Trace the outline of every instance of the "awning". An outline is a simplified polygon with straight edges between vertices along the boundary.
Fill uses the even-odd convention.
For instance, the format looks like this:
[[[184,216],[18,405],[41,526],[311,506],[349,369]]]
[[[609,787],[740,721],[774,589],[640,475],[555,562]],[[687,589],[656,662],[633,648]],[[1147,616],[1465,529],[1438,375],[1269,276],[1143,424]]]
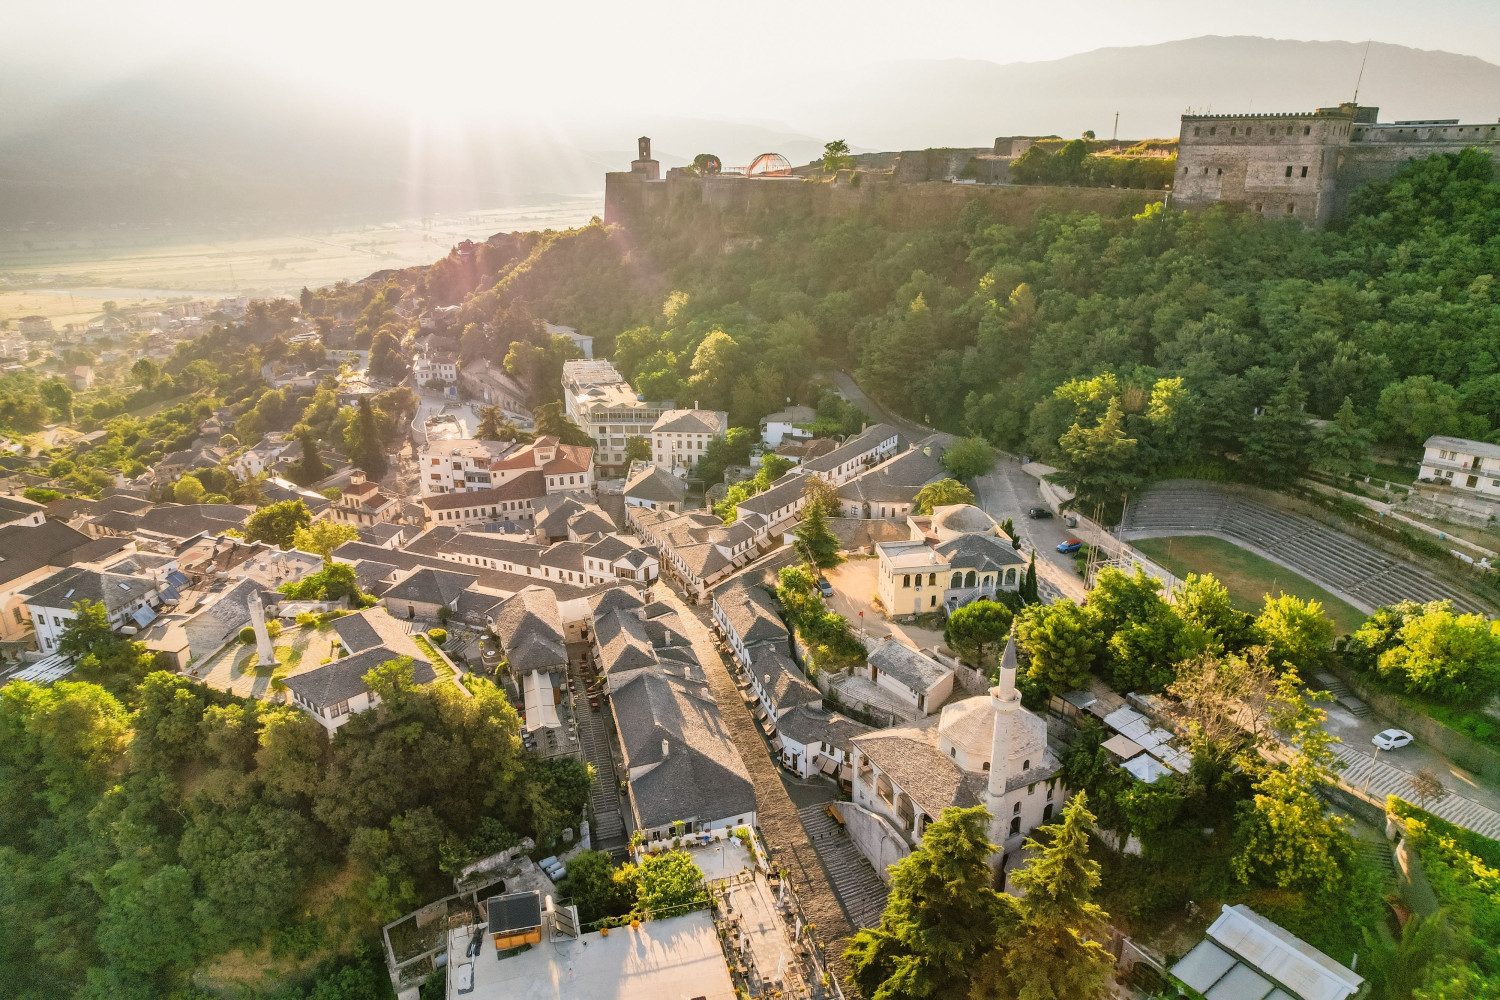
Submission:
[[[544,728],[555,728],[560,726],[560,721],[556,710],[554,690],[550,680],[550,675],[542,671],[533,671],[525,675],[523,682],[524,700],[526,716],[526,728],[528,732]]]
[[[1128,760],[1143,752],[1144,748],[1124,735],[1116,735],[1102,744],[1103,748],[1123,760]]]
[[[149,607],[142,607],[133,612],[130,617],[139,627],[143,628],[149,625],[157,616],[155,611]]]
[[[770,740],[770,746],[773,752],[780,753],[783,749],[783,743],[778,735]]]
[[[827,757],[823,757],[819,769],[823,774],[832,776],[835,775],[839,768],[839,763]]]

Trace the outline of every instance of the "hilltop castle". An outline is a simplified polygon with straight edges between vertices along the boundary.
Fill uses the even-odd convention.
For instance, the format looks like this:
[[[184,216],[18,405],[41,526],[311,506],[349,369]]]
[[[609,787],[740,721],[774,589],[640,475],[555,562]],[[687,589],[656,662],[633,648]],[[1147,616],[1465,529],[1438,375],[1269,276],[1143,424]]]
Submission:
[[[1350,193],[1363,183],[1391,175],[1409,161],[1437,153],[1453,153],[1470,146],[1500,150],[1500,124],[1463,124],[1457,119],[1377,122],[1378,108],[1346,103],[1310,112],[1219,115],[1183,115],[1172,201],[1178,207],[1204,206],[1218,202],[1238,204],[1260,214],[1297,217],[1307,225],[1322,225],[1345,203]]]

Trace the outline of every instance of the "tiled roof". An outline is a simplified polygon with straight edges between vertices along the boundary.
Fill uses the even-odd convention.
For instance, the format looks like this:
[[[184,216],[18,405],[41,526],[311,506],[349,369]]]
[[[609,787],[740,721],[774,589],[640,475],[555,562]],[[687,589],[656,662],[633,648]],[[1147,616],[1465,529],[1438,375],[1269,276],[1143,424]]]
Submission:
[[[38,526],[6,525],[0,528],[0,583],[8,583],[48,565],[66,567],[80,561],[78,554],[84,547],[93,545],[94,539],[59,521],[47,521]],[[126,543],[121,539],[106,540],[100,539],[113,549],[119,548]]]
[[[781,645],[765,643],[752,647],[750,671],[768,693],[772,705],[777,711],[800,705],[821,704],[822,698],[820,691],[803,676]]]
[[[747,499],[737,505],[739,510],[752,512],[768,517],[777,511],[789,505],[800,504],[806,484],[805,475],[799,470],[794,470],[784,475],[763,492]]]
[[[683,480],[654,465],[650,465],[640,471],[625,484],[624,497],[657,503],[682,503],[685,497],[686,485]]]
[[[952,673],[951,669],[894,639],[887,638],[879,643],[868,655],[868,662],[882,673],[890,675],[917,694],[925,693],[941,680]]]
[[[753,585],[740,575],[713,590],[713,599],[719,606],[742,644],[747,646],[762,642],[780,642],[784,647],[789,640],[789,632],[779,615],[771,597],[761,587]]]
[[[481,508],[515,500],[531,500],[546,494],[545,478],[541,470],[523,473],[499,486],[484,490],[434,495],[422,498],[421,502],[428,511]]]
[[[444,605],[451,607],[463,591],[478,580],[475,575],[424,567],[415,570],[388,590],[384,598]]]
[[[665,411],[651,429],[651,433],[688,433],[721,434],[727,430],[727,415],[722,411],[716,411],[692,409],[676,409]]]
[[[567,664],[565,641],[556,595],[549,590],[539,587],[528,587],[508,598],[495,609],[493,629],[500,640],[508,661],[515,670],[565,669]]]
[[[851,437],[838,447],[825,455],[805,461],[802,467],[812,472],[822,472],[829,471],[878,447],[882,441],[894,436],[898,437],[897,448],[901,447],[898,429],[888,424],[878,423]]]
[[[922,487],[931,482],[945,478],[947,474],[938,461],[916,449],[909,449],[862,473],[839,488],[838,495],[842,500],[861,501],[912,502]]]
[[[983,781],[969,780],[955,762],[938,751],[938,716],[930,716],[916,723],[873,732],[853,737],[854,747],[867,756],[930,817],[938,818],[946,807],[979,804]]]
[[[779,733],[805,746],[825,742],[841,750],[852,750],[854,738],[874,731],[873,728],[835,712],[829,712],[816,705],[808,704],[795,707],[776,720],[776,728]]]
[[[996,536],[974,534],[961,536],[935,546],[935,551],[953,567],[972,568],[980,571],[1004,569],[1008,567],[1025,565],[1025,561],[1009,542]]]

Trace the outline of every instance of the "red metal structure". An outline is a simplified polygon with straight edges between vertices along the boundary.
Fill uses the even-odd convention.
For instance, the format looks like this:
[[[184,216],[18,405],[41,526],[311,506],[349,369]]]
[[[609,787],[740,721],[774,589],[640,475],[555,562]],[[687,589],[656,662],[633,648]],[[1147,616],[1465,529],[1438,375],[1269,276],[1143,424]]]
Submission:
[[[792,166],[785,156],[778,153],[763,153],[756,157],[744,170],[745,177],[782,177],[791,176]]]

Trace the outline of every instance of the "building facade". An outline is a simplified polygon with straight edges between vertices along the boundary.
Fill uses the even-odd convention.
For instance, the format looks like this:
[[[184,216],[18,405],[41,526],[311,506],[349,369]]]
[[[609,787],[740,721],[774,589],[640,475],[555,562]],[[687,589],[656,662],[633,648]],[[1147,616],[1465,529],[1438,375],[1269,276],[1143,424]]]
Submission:
[[[1419,479],[1500,499],[1500,446],[1479,441],[1436,435],[1425,441]]]
[[[594,460],[601,476],[621,477],[627,468],[626,447],[628,437],[649,437],[652,429],[663,414],[674,407],[673,401],[648,401],[638,396],[610,362],[602,360],[572,360],[564,363],[563,372],[564,403],[566,414],[595,440]]]

